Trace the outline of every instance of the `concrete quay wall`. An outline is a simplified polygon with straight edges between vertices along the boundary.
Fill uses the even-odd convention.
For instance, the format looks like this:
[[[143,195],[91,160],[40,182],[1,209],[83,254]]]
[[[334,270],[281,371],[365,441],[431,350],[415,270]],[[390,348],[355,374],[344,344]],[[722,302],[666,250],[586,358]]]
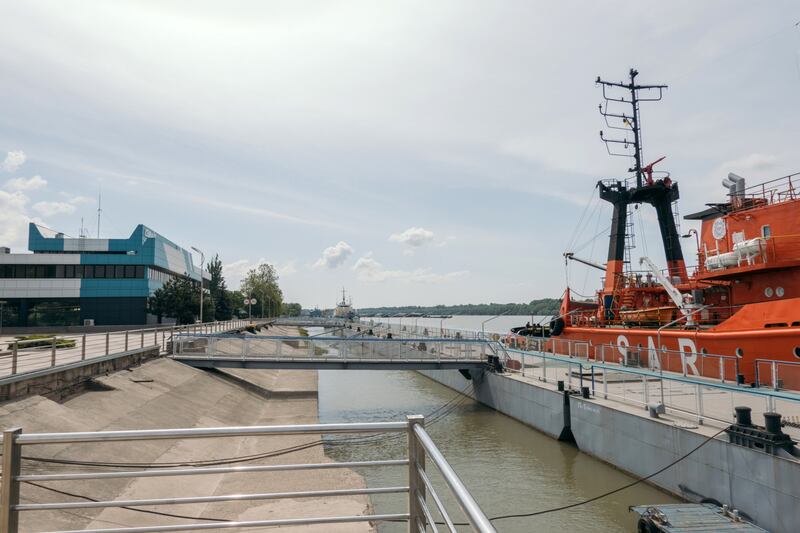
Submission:
[[[467,380],[458,371],[437,370],[420,372],[430,378],[549,435],[557,438],[563,434],[567,422],[579,449],[637,477],[646,477],[682,457],[708,439],[708,435],[666,420],[659,420],[625,411],[606,402],[569,395],[566,404],[562,393],[542,385],[488,372],[474,378],[472,386],[464,390]],[[759,525],[774,533],[795,532],[800,524],[800,462],[772,455],[714,439],[683,460],[647,481],[652,484],[688,500],[698,502],[704,499],[712,499],[739,509]]]

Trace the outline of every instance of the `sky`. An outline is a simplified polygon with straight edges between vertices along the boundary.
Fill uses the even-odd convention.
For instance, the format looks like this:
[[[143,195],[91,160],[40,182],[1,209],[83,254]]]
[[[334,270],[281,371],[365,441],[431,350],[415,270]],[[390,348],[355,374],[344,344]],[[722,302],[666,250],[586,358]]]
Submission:
[[[567,273],[562,255],[567,250],[599,262],[606,257],[610,207],[594,200],[596,180],[627,176],[628,160],[609,156],[597,133],[606,127],[597,109],[602,97],[594,79],[623,80],[632,66],[640,70],[639,82],[669,85],[661,102],[642,104],[645,160],[668,156],[659,166],[680,184],[682,215],[725,198],[720,181],[731,171],[746,177],[751,183],[800,171],[797,147],[800,125],[800,6],[796,1],[436,1],[376,2],[372,1],[4,2],[0,54],[0,245],[25,252],[30,220],[77,237],[82,223],[92,237],[97,233],[98,192],[102,191],[101,237],[126,237],[141,222],[181,245],[220,255],[229,286],[235,288],[246,271],[264,261],[276,265],[286,300],[331,308],[345,286],[357,307],[525,301],[560,295],[567,283],[578,293],[590,294],[599,286],[598,272],[572,264]],[[647,205],[635,215],[637,251],[664,265],[654,213]],[[685,256],[694,257],[693,239],[683,240]]]

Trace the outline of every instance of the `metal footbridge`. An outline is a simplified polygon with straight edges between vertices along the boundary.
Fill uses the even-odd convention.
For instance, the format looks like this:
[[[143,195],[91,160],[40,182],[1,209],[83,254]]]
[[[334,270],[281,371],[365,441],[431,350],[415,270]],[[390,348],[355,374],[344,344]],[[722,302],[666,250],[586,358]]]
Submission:
[[[358,334],[350,336],[279,336],[212,334],[187,334],[176,335],[171,358],[194,367],[203,368],[288,369],[363,369],[386,370],[425,370],[442,369],[477,370],[485,368],[491,356],[499,356],[497,344],[480,339],[426,338],[383,338]]]

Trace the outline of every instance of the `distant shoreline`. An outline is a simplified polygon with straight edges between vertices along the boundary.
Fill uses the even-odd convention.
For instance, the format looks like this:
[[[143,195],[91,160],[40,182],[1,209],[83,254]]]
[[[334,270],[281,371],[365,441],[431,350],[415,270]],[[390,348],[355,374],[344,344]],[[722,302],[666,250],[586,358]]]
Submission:
[[[426,306],[409,306],[387,307],[361,308],[358,311],[361,316],[390,315],[401,314],[436,315],[451,315],[455,316],[468,315],[480,315],[491,316],[503,314],[514,315],[550,315],[557,314],[561,301],[554,298],[547,298],[534,300],[529,303],[512,303],[502,304],[498,303]]]

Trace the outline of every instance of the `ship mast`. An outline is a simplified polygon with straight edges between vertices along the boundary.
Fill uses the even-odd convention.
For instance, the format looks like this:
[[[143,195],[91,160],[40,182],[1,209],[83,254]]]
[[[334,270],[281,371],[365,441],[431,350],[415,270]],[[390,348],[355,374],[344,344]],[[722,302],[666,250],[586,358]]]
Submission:
[[[605,119],[608,127],[616,130],[631,131],[633,135],[633,141],[628,140],[626,136],[621,139],[608,139],[604,137],[604,132],[600,131],[600,137],[605,143],[609,154],[616,156],[629,157],[634,158],[634,166],[628,170],[636,174],[637,187],[642,187],[644,172],[642,150],[641,127],[639,112],[639,102],[660,101],[663,96],[663,90],[669,86],[663,85],[637,85],[635,80],[639,73],[632,67],[629,72],[630,84],[604,81],[598,76],[596,83],[602,86],[605,103],[598,106],[601,114]],[[631,114],[621,113],[614,113],[609,110],[609,102],[629,104],[631,108]],[[622,96],[607,95],[606,88],[620,88],[627,89],[630,94],[629,98]],[[643,97],[639,96],[639,91],[657,91],[658,97]],[[610,146],[615,144],[621,144],[627,152],[621,153],[613,152]],[[608,122],[609,118],[621,120],[623,126],[615,126]],[[632,147],[633,154],[628,149]]]
[[[627,256],[627,239],[632,238],[628,219],[630,206],[645,203],[653,205],[656,211],[670,278],[679,283],[688,280],[672,206],[679,198],[677,183],[672,182],[668,173],[660,173],[659,179],[654,179],[654,165],[662,161],[663,157],[649,164],[644,164],[641,129],[640,102],[661,101],[666,85],[643,85],[635,83],[639,72],[632,68],[629,72],[629,83],[604,81],[599,76],[595,82],[602,87],[605,103],[598,106],[608,128],[626,132],[619,138],[609,138],[601,131],[600,136],[610,155],[631,158],[634,165],[627,170],[635,175],[635,186],[629,186],[627,180],[602,180],[598,182],[600,198],[611,203],[613,210],[605,283],[602,293],[602,301],[606,317],[610,319],[614,318],[620,292],[625,287],[624,274],[630,260]]]

